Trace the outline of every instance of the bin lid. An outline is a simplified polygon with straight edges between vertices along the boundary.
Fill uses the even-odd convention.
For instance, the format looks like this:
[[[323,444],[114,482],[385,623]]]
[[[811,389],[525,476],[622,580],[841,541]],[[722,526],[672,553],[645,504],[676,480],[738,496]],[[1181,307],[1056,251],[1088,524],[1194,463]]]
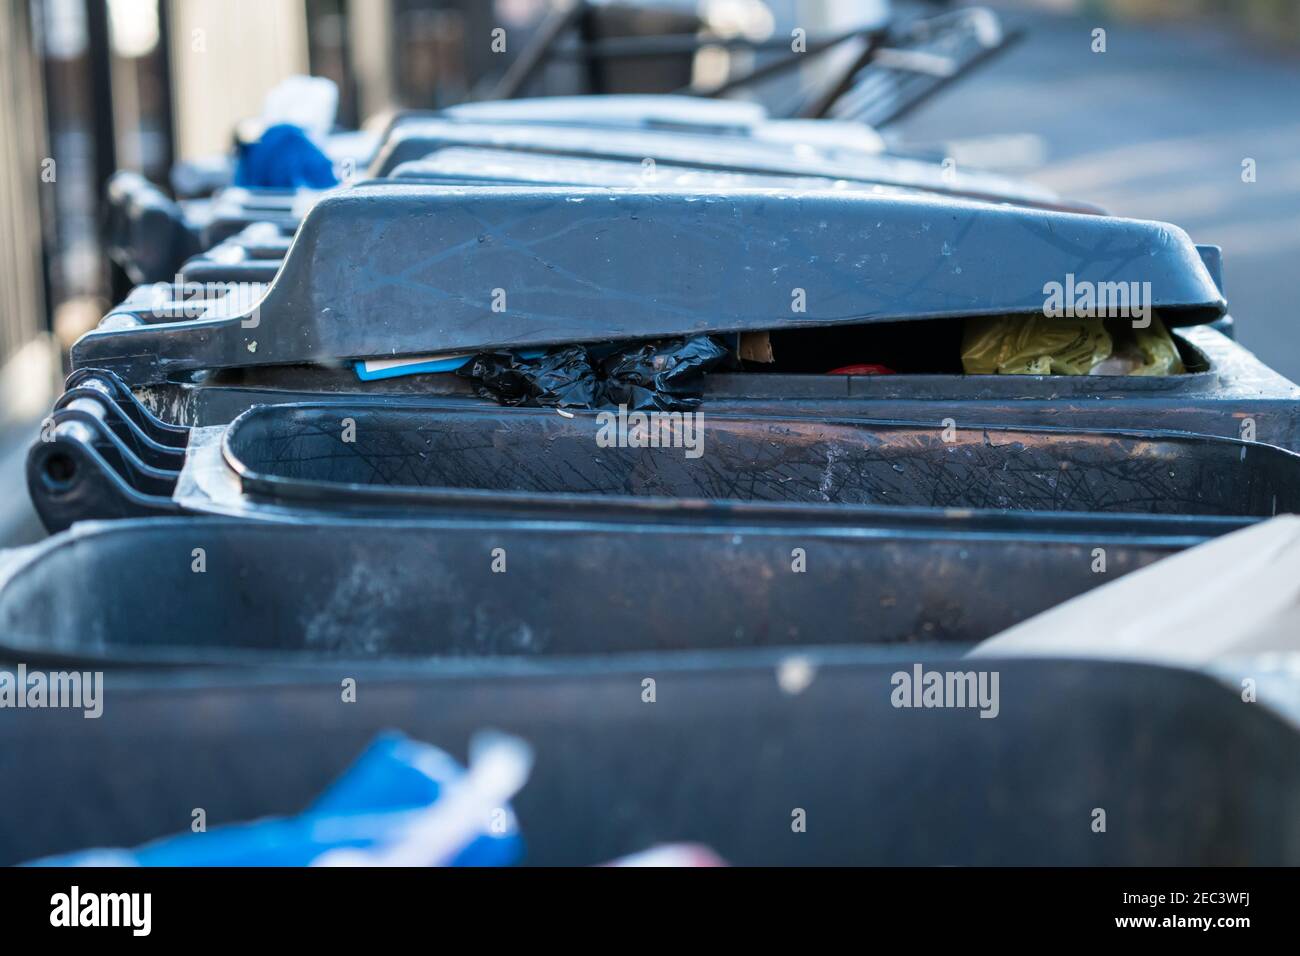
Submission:
[[[390,178],[398,180],[448,184],[472,184],[479,183],[593,186],[624,188],[772,188],[792,190],[831,189],[901,195],[918,195],[916,189],[792,174],[735,172],[667,163],[649,163],[624,159],[596,159],[564,155],[540,155],[508,150],[472,147],[452,147],[395,167]]]
[[[708,132],[509,122],[484,124],[426,118],[394,126],[369,169],[372,176],[387,177],[402,163],[422,159],[444,148],[467,147],[506,149],[525,153],[643,161],[739,172],[813,176],[922,189],[947,195],[1057,207],[1065,206],[1055,193],[1044,187],[992,173],[943,165],[935,160],[826,145],[737,136],[720,136]],[[1084,211],[1092,207],[1070,206]]]
[[[276,279],[256,306],[222,312],[222,299],[194,320],[91,331],[73,346],[73,365],[109,368],[134,384],[193,369],[306,363],[659,338],[673,336],[1004,314],[1042,315],[1056,286],[1070,303],[1080,289],[1130,298],[1174,325],[1211,321],[1225,312],[1225,302],[1190,238],[1172,224],[963,201],[822,191],[659,189],[406,185],[390,183],[342,190],[321,200],[304,220]]]
[[[434,120],[453,120],[463,124],[508,123],[589,127],[622,127],[632,129],[692,130],[714,134],[750,135],[757,126],[770,122],[766,108],[754,102],[665,94],[587,94],[579,96],[529,97],[520,99],[465,102],[441,109],[405,109],[395,113],[377,137],[371,157],[392,138],[396,129]]]
[[[766,107],[752,102],[666,94],[609,94],[604,95],[558,96],[472,102],[452,106],[442,110],[442,116],[460,121],[479,123],[514,123],[666,128],[684,128],[699,127],[712,132],[728,130],[744,132],[768,119]]]

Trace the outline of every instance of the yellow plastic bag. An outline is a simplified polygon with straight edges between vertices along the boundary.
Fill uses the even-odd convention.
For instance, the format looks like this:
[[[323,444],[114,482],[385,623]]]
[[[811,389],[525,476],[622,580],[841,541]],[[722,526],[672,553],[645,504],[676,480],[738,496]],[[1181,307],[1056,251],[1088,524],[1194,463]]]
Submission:
[[[966,374],[1084,375],[1112,354],[1112,340],[1101,318],[1062,319],[1039,316],[993,316],[969,318],[965,323],[962,347],[962,364]]]
[[[1130,320],[1091,318],[1062,319],[1037,316],[993,316],[966,319],[962,347],[963,370],[968,374],[1097,375],[1128,375],[1161,376],[1185,373],[1176,343],[1159,317],[1154,315],[1146,329],[1134,329]]]
[[[1158,376],[1181,374],[1186,372],[1175,342],[1159,317],[1153,316],[1150,326],[1144,329],[1134,329],[1129,322],[1114,320],[1111,326],[1114,345],[1112,356],[1092,369],[1091,374]]]

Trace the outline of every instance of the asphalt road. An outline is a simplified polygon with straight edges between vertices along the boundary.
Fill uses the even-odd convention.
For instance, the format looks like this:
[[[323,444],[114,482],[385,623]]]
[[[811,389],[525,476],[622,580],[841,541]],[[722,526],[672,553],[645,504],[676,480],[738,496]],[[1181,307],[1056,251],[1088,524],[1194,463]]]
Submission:
[[[973,145],[981,162],[1014,167],[1065,195],[1098,203],[1115,214],[1174,222],[1188,231],[1195,241],[1223,246],[1226,290],[1240,341],[1285,375],[1300,382],[1300,133],[1300,55],[1263,49],[1240,35],[1205,24],[1157,26],[1004,10],[1004,20],[1027,25],[1031,34],[1020,45],[920,109],[896,128],[907,140],[935,143],[958,140],[953,156]],[[1092,30],[1106,29],[1106,53],[1091,52]],[[1040,142],[1029,145],[1024,137],[1002,143],[986,138],[1035,133]],[[1255,182],[1242,182],[1244,159],[1255,160]],[[1034,151],[1025,146],[1038,145],[1042,166],[1025,168]]]

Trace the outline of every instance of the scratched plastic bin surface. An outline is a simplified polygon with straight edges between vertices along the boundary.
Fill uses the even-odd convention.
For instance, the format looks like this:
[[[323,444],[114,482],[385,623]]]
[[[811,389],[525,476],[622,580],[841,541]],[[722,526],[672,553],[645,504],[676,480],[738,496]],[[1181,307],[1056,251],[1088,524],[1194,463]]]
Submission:
[[[730,651],[693,662],[661,656],[653,663],[590,660],[527,675],[480,663],[458,671],[411,666],[385,680],[367,670],[350,669],[360,688],[356,703],[339,706],[339,668],[280,682],[232,683],[230,675],[196,676],[181,687],[163,675],[106,674],[103,718],[86,721],[78,710],[12,710],[0,724],[0,759],[7,812],[0,816],[0,864],[92,846],[130,846],[174,832],[196,806],[210,807],[209,826],[299,812],[382,730],[398,729],[463,756],[465,742],[484,725],[520,735],[536,749],[534,773],[515,801],[529,864],[592,864],[667,841],[701,840],[734,864],[822,864],[1295,865],[1300,852],[1300,736],[1265,705],[1243,706],[1234,688],[1188,671],[1102,661],[998,660],[1001,708],[995,721],[964,708],[938,708],[921,713],[891,706],[891,674],[911,666],[864,651],[836,662],[814,657],[797,694],[779,680],[780,655]],[[1111,808],[1109,833],[1098,835],[1087,824],[1092,806]],[[791,832],[791,808],[808,809],[807,831]],[[658,702],[643,702],[642,681],[653,674]],[[951,657],[926,664],[933,669],[967,668]]]
[[[635,419],[611,413],[490,412],[324,406],[255,407],[234,423],[225,438],[225,461],[243,477],[244,490],[288,497],[326,492],[335,499],[393,488],[479,490],[496,493],[565,494],[768,502],[1183,515],[1264,516],[1295,509],[1300,502],[1300,457],[1266,446],[1166,433],[964,428],[940,425],[727,418],[708,414],[670,418],[637,432]],[[355,424],[346,441],[340,440],[343,419]]]
[[[34,661],[54,658],[103,663],[265,663],[267,658],[379,660],[389,658],[533,658],[755,647],[956,642],[971,644],[1095,586],[1145,566],[1203,538],[1086,530],[990,535],[957,527],[902,524],[895,528],[711,521],[650,526],[603,519],[475,519],[460,514],[425,520],[250,521],[232,518],[151,518],[84,524],[35,546],[8,568],[0,585],[0,659]],[[1096,547],[1106,549],[1106,574],[1096,573]],[[802,560],[810,573],[792,573]]]

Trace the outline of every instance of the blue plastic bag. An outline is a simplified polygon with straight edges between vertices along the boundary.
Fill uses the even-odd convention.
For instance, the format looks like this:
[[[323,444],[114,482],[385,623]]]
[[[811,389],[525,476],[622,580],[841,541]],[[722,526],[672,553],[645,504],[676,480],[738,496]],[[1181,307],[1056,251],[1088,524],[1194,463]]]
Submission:
[[[273,818],[168,837],[131,850],[96,849],[35,861],[35,866],[303,866],[321,862],[324,855],[350,851],[357,862],[389,863],[391,851],[416,838],[421,826],[433,821],[441,832],[465,832],[458,849],[444,863],[455,866],[492,866],[513,864],[522,856],[523,846],[516,819],[508,806],[483,808],[481,815],[472,805],[473,819],[438,820],[439,809],[450,806],[449,788],[468,779],[466,771],[444,751],[394,732],[378,736],[352,765],[303,814],[288,818]],[[521,742],[501,737],[507,747],[528,749]]]
[[[277,124],[266,128],[258,141],[241,147],[234,177],[234,185],[247,188],[290,189],[304,188],[325,189],[335,186],[339,182],[330,159],[302,128],[289,124]]]

